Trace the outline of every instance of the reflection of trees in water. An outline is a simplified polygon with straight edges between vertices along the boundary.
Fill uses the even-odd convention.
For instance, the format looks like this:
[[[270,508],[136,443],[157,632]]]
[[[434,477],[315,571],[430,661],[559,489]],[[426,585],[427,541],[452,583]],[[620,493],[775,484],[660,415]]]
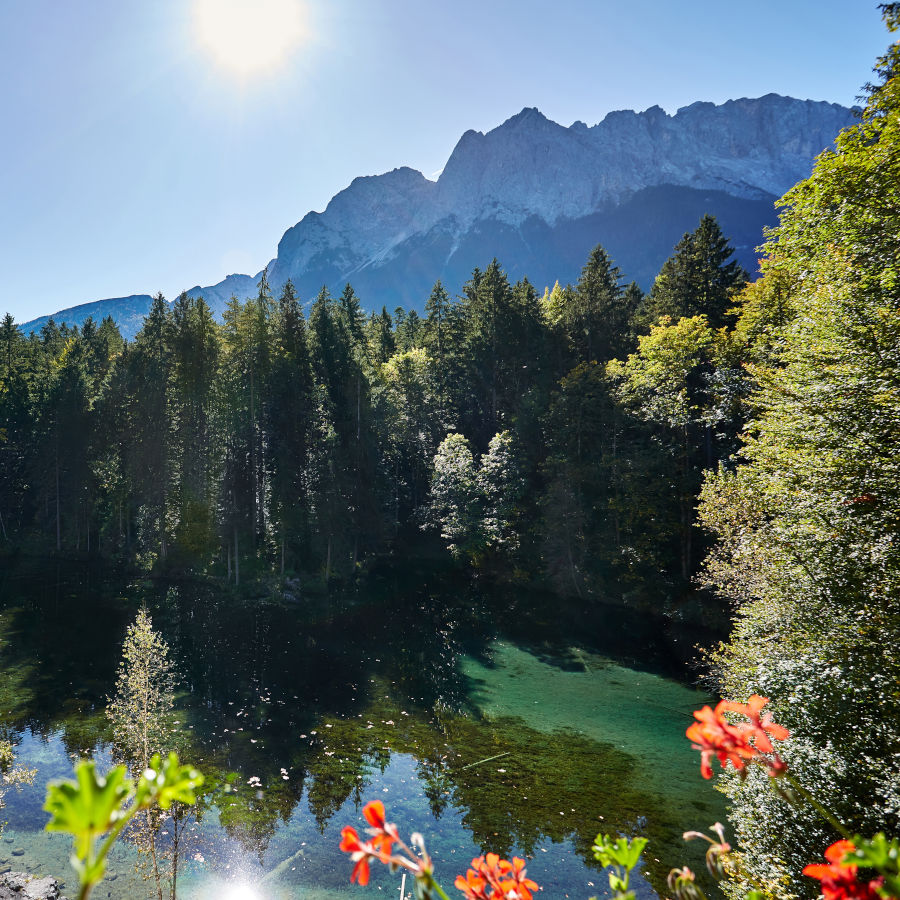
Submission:
[[[280,775],[267,775],[263,766],[263,776],[235,777],[235,773],[215,769],[215,764],[210,761],[203,764],[204,775],[209,770],[212,784],[216,784],[218,788],[211,790],[209,795],[218,809],[220,823],[230,837],[235,840],[248,852],[257,855],[261,865],[269,842],[281,823],[287,823],[301,799],[304,785],[303,774],[287,783],[281,780]]]
[[[17,614],[12,670],[33,666],[19,714],[47,733],[61,726],[67,750],[80,753],[109,738],[105,722],[94,711],[111,691],[122,635],[139,599],[148,602],[156,626],[169,640],[183,691],[178,700],[181,735],[191,735],[190,757],[209,777],[208,803],[216,804],[223,829],[247,849],[262,854],[281,823],[287,822],[303,797],[321,830],[348,800],[359,804],[374,775],[387,766],[393,753],[411,754],[432,815],[437,819],[455,806],[480,846],[508,854],[513,846],[529,851],[545,840],[572,840],[584,860],[591,865],[590,842],[601,826],[625,828],[643,813],[663,852],[661,804],[634,786],[630,759],[612,748],[576,737],[541,735],[520,721],[479,721],[469,703],[471,687],[458,665],[463,651],[490,664],[490,643],[501,623],[550,662],[569,668],[573,661],[555,650],[562,642],[583,643],[589,630],[583,609],[580,617],[554,603],[510,590],[485,594],[450,577],[420,578],[414,574],[374,578],[355,592],[322,597],[289,606],[266,597],[245,600],[198,583],[87,585],[80,581],[49,591],[36,591],[27,607]],[[409,826],[420,826],[424,808],[409,809]],[[97,621],[87,640],[75,623]],[[506,754],[494,763],[477,763],[496,754]],[[242,773],[228,786],[228,773]]]
[[[325,719],[322,741],[311,749],[308,801],[320,830],[348,799],[360,806],[373,771],[385,768],[393,752],[412,755],[433,817],[440,818],[450,806],[460,811],[462,822],[482,849],[508,855],[515,849],[530,855],[545,841],[571,841],[584,863],[595,866],[590,846],[599,829],[630,831],[640,816],[646,816],[645,831],[652,836],[658,858],[677,859],[682,847],[675,834],[674,814],[636,782],[634,759],[615,748],[573,734],[543,734],[530,728],[520,720],[480,720],[462,715],[443,715],[440,720],[398,716],[396,702],[383,699],[367,707],[361,719]],[[425,826],[421,811],[412,801],[400,799],[391,806],[391,818],[409,830]],[[651,860],[647,871],[661,890],[667,868]],[[387,690],[384,682],[377,681],[376,687]]]
[[[35,666],[14,662],[15,656],[11,651],[17,640],[16,620],[21,610],[8,609],[0,613],[0,740],[14,740],[15,731],[24,724],[34,700],[34,692],[32,686],[36,677]]]

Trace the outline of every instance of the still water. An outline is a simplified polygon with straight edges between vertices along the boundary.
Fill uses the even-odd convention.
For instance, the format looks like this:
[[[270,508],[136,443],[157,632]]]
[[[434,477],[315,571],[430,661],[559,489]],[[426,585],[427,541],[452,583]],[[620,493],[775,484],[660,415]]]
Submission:
[[[354,591],[317,597],[237,596],[204,583],[127,581],[85,570],[18,565],[0,574],[0,723],[21,764],[37,768],[35,785],[7,791],[0,867],[57,875],[74,894],[67,838],[43,832],[46,781],[71,776],[73,759],[91,754],[108,765],[110,736],[103,710],[114,685],[124,631],[143,603],[171,648],[179,679],[177,715],[185,757],[205,772],[211,788],[180,844],[179,898],[347,898],[398,893],[400,878],[378,867],[367,889],[349,885],[350,861],[338,848],[341,826],[361,823],[361,804],[379,798],[402,832],[421,831],[446,890],[472,858],[487,850],[527,856],[529,873],[550,897],[577,898],[609,895],[607,881],[591,860],[590,845],[598,831],[645,834],[651,841],[636,891],[642,899],[661,894],[669,867],[686,863],[702,869],[701,847],[681,843],[683,830],[707,827],[724,815],[721,797],[699,775],[698,759],[683,736],[692,710],[711,699],[689,685],[689,672],[673,662],[673,647],[693,645],[699,636],[647,611],[595,605],[588,614],[558,601],[514,591],[484,591],[447,573],[382,572]],[[151,885],[135,873],[136,852],[122,843],[98,897],[151,897]]]

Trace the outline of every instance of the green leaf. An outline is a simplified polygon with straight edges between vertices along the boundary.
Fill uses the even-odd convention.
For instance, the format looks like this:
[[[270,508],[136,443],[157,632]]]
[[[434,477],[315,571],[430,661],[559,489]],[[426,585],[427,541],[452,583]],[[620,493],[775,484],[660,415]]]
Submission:
[[[203,784],[203,775],[191,766],[180,764],[177,754],[171,752],[164,762],[158,753],[152,758],[150,767],[144,772],[138,784],[137,795],[143,801],[144,797],[156,802],[162,809],[168,810],[174,802],[191,805],[196,802],[195,790]]]
[[[596,860],[605,866],[618,865],[629,871],[636,866],[645,847],[648,842],[646,838],[636,837],[630,840],[621,836],[614,839],[607,835],[598,835],[592,848]]]
[[[122,817],[124,805],[134,791],[133,782],[126,777],[126,768],[122,766],[115,767],[105,777],[98,775],[93,760],[81,760],[75,768],[76,782],[51,782],[48,786],[44,809],[52,815],[45,830],[66,832],[72,835],[76,854],[81,861],[87,858],[94,840],[107,831]]]

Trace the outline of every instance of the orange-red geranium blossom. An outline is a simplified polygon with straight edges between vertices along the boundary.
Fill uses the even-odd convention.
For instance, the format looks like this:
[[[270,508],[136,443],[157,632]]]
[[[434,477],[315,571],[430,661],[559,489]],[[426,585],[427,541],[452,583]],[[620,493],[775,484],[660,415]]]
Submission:
[[[474,870],[470,868],[467,871],[465,876],[457,876],[454,883],[457,888],[470,900],[489,900],[487,891],[488,887],[487,881]]]
[[[538,889],[537,883],[527,877],[524,859],[516,857],[510,862],[493,853],[489,853],[484,856],[472,859],[472,866],[464,876],[458,876],[455,881],[455,885],[470,900],[499,900],[503,898],[523,900],[532,900],[532,892]]]
[[[368,882],[370,873],[369,863],[373,860],[392,866],[408,869],[416,878],[429,877],[432,870],[432,862],[421,846],[421,855],[417,856],[408,846],[401,841],[396,825],[386,822],[384,804],[380,801],[372,801],[364,806],[363,813],[364,817],[371,827],[366,831],[373,838],[369,841],[361,840],[356,830],[350,826],[342,828],[340,849],[351,854],[351,859],[355,864],[350,880],[365,886]],[[398,844],[402,853],[398,854],[393,853],[394,844]],[[415,843],[417,835],[412,838]]]
[[[708,706],[694,712],[695,722],[686,730],[686,735],[692,742],[693,747],[701,752],[701,774],[707,779],[712,777],[711,759],[716,755],[723,767],[729,760],[737,770],[743,771],[749,761],[757,761],[766,766],[769,773],[773,777],[782,774],[787,766],[774,749],[770,739],[783,740],[789,736],[787,729],[773,722],[769,713],[761,717],[761,711],[769,699],[753,694],[745,704],[720,700],[714,710]],[[724,719],[724,712],[736,713],[746,717],[749,721],[733,725]]]
[[[366,831],[373,837],[372,843],[375,848],[387,855],[391,854],[393,845],[398,839],[398,833],[395,825],[386,822],[384,804],[377,800],[370,802],[363,807],[363,814],[366,820],[372,827]]]
[[[855,864],[842,862],[845,856],[855,850],[854,844],[848,840],[840,840],[831,845],[824,854],[829,864],[809,864],[803,870],[803,874],[821,881],[821,892],[825,900],[879,900],[878,888],[883,884],[883,878],[877,878],[867,881],[860,881],[857,877],[858,868]]]
[[[351,854],[351,859],[355,864],[351,877],[351,882],[357,882],[365,887],[369,880],[369,859],[377,859],[384,861],[382,855],[371,843],[361,841],[355,829],[350,826],[346,826],[342,829],[340,849]]]
[[[766,753],[775,753],[774,748],[770,739],[785,740],[790,734],[786,728],[773,722],[771,713],[766,713],[763,717],[759,714],[770,699],[753,694],[748,700],[747,704],[728,702],[724,705],[726,710],[744,716],[749,720],[749,725],[741,723],[738,727],[750,731],[753,737],[756,748]]]

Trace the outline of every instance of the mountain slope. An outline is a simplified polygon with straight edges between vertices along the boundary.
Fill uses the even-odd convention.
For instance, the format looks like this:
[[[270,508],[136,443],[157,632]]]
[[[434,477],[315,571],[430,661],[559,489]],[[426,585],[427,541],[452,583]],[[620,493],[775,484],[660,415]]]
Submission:
[[[852,110],[833,104],[768,95],[762,98],[690,105],[670,116],[657,106],[642,112],[614,111],[593,128],[578,122],[566,128],[545,118],[537,109],[525,109],[485,135],[471,130],[462,136],[436,183],[409,167],[355,180],[319,213],[311,212],[284,234],[268,273],[275,288],[291,277],[303,297],[311,298],[323,284],[337,292],[350,280],[369,309],[400,304],[421,308],[433,282],[439,277],[455,291],[474,268],[497,256],[515,278],[525,273],[540,286],[574,279],[591,247],[603,242],[627,276],[648,287],[677,240],[707,212],[717,216],[734,243],[740,263],[753,270],[764,226],[776,224],[773,200],[809,174],[814,156],[830,145],[839,130],[856,121]]]
[[[677,240],[707,212],[717,216],[735,246],[739,261],[752,271],[764,226],[776,223],[773,201],[810,172],[814,157],[831,144],[838,131],[856,121],[852,111],[836,104],[768,95],[763,98],[692,104],[670,116],[657,106],[643,112],[613,111],[592,128],[578,121],[567,129],[528,107],[488,133],[465,132],[436,182],[405,166],[379,176],[359,177],[331,200],[323,212],[311,212],[285,232],[267,271],[276,291],[289,277],[307,301],[325,284],[336,293],[350,280],[368,309],[401,305],[420,308],[438,276],[454,292],[474,269],[497,257],[514,278],[526,274],[539,286],[575,279],[591,247],[603,242],[625,274],[647,288]],[[232,275],[214,286],[192,288],[220,314],[232,293],[242,299],[253,294],[258,276]]]
[[[112,316],[124,336],[133,337],[141,327],[144,318],[151,308],[153,299],[150,295],[141,294],[118,298],[111,298],[82,304],[56,312],[50,316],[40,317],[20,325],[20,329],[26,333],[40,330],[52,318],[58,325],[81,326],[89,317],[99,324],[106,316]]]

